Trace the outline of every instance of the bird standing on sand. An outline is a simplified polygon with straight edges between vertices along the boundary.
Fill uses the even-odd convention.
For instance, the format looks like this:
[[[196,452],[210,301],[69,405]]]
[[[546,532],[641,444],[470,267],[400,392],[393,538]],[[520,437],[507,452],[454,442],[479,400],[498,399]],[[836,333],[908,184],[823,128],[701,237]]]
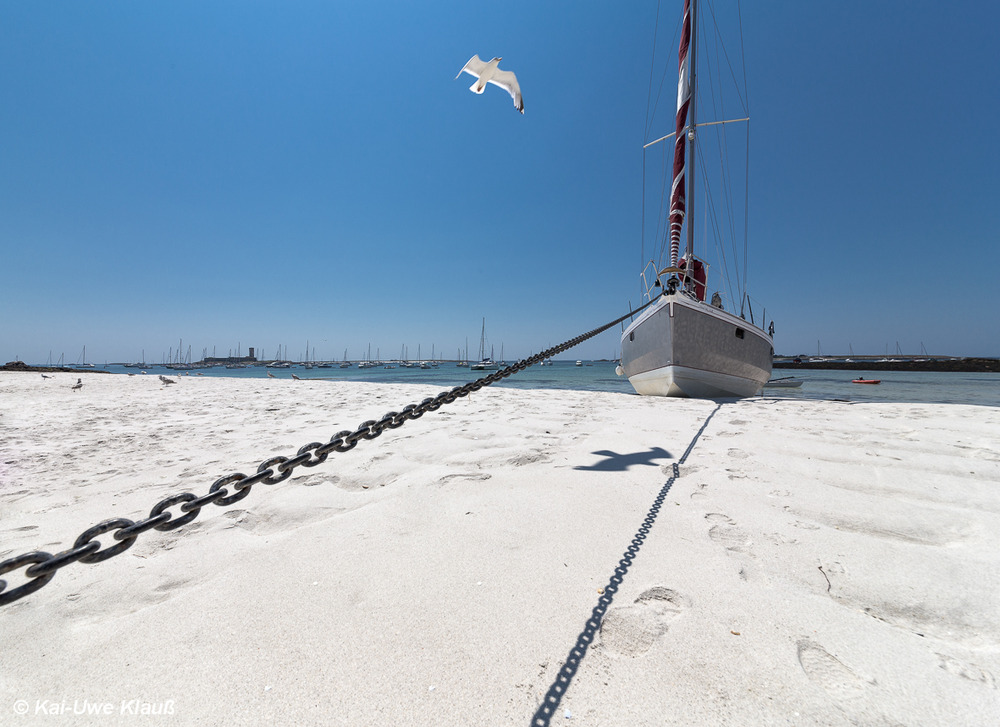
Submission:
[[[163,384],[168,385],[176,383],[176,381],[163,376],[164,375],[159,375],[159,378]]]
[[[76,384],[72,386],[72,390],[77,390],[81,389],[83,385],[82,383],[82,379],[78,377],[78,380]]]
[[[502,57],[494,57],[490,62],[483,62],[476,53],[466,64],[456,77],[456,80],[463,71],[476,77],[477,81],[470,87],[470,91],[478,94],[482,94],[487,83],[491,83],[504,89],[511,95],[516,109],[523,115],[524,107],[520,88],[514,72],[504,71],[498,68],[498,64]]]
[[[47,379],[52,378],[52,377],[43,373],[42,372],[41,376],[43,379]]]

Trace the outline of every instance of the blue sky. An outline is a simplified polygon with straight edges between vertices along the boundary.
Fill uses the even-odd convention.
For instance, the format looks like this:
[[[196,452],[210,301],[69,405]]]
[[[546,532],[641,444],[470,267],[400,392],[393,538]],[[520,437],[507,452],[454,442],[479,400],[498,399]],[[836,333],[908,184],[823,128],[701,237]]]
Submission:
[[[527,355],[614,319],[640,298],[643,142],[672,130],[669,107],[645,137],[656,2],[507,2],[502,13],[461,2],[0,2],[0,360],[77,359],[86,345],[89,361],[156,360],[180,339],[198,355],[254,345],[271,357],[282,343],[298,359],[308,340],[319,358],[359,357],[368,344],[388,358],[404,346],[453,354],[467,342],[474,356],[484,316],[489,340],[509,358]],[[777,351],[881,353],[899,343],[902,351],[999,356],[1000,186],[1000,69],[994,44],[1000,9],[994,2],[745,3],[742,12],[752,116],[749,291],[775,321]],[[454,76],[474,52],[518,74],[525,101],[524,117],[496,86],[477,97],[468,91],[472,76]],[[680,2],[662,4],[657,59],[674,56]],[[566,355],[574,359],[616,356],[618,336],[609,332]],[[732,4],[716,0],[719,16]]]

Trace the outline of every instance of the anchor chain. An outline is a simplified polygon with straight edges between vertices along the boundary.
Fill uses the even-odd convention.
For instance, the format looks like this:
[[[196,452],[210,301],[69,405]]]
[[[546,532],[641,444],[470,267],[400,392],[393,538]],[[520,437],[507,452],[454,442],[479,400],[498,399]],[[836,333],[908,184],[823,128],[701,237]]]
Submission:
[[[0,576],[26,566],[23,574],[31,580],[7,591],[7,582],[0,577],[0,607],[14,602],[40,589],[53,579],[58,570],[77,561],[88,564],[98,563],[127,551],[141,534],[149,530],[170,531],[192,522],[206,505],[227,506],[245,498],[255,484],[273,485],[288,479],[296,467],[314,467],[325,462],[330,454],[351,451],[362,440],[374,440],[387,429],[394,429],[437,409],[565,351],[617,325],[655,302],[654,298],[642,306],[613,321],[474,381],[402,408],[399,412],[391,411],[378,420],[366,420],[356,429],[336,432],[327,443],[312,442],[302,446],[293,457],[275,456],[261,462],[255,474],[231,473],[216,480],[205,495],[199,496],[189,492],[172,495],[155,504],[147,518],[137,521],[119,517],[105,520],[82,532],[74,542],[73,547],[55,554],[39,551],[28,552],[0,562]],[[116,543],[103,548],[96,538],[110,533]]]

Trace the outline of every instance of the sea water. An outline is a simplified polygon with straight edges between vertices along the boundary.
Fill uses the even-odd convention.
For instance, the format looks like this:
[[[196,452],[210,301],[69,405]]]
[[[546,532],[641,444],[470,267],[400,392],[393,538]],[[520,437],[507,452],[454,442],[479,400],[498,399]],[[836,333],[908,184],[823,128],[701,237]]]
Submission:
[[[773,377],[794,376],[804,382],[800,388],[764,388],[763,397],[786,399],[828,399],[859,402],[947,403],[1000,406],[1000,373],[810,370],[774,369]],[[377,383],[408,383],[428,386],[428,397],[442,390],[467,383],[493,373],[473,370],[442,361],[435,369],[374,367],[359,369],[356,364],[350,368],[306,368],[300,365],[287,369],[270,369],[260,366],[243,369],[228,369],[221,367],[184,371],[172,370],[162,366],[146,367],[146,375],[267,378],[269,372],[279,379],[291,379],[292,372],[301,379],[332,381],[359,381]],[[555,361],[551,366],[536,365],[492,385],[524,389],[559,389],[613,392],[636,396],[627,378],[615,375],[616,361],[587,361],[578,366],[572,361]],[[109,365],[104,369],[115,373],[138,373],[138,369]],[[852,384],[854,378],[879,379],[879,385]]]

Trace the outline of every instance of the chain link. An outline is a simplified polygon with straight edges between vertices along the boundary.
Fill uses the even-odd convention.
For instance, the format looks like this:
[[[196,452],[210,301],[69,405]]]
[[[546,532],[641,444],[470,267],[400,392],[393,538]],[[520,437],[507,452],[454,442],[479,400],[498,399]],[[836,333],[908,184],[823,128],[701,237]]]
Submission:
[[[118,555],[132,546],[140,535],[149,530],[170,531],[192,522],[206,505],[228,506],[248,496],[253,485],[260,483],[271,485],[287,480],[297,466],[313,467],[323,463],[332,452],[343,453],[354,449],[361,440],[374,440],[386,429],[395,429],[443,406],[565,351],[635,315],[657,299],[652,299],[644,305],[605,325],[476,380],[402,408],[400,412],[390,411],[379,420],[366,420],[354,431],[344,430],[337,433],[325,444],[314,442],[304,445],[293,457],[275,456],[262,462],[253,476],[233,473],[217,479],[205,495],[199,497],[190,492],[169,496],[154,505],[147,519],[134,522],[125,518],[115,518],[103,521],[82,532],[72,548],[53,555],[42,551],[29,552],[0,562],[0,576],[26,566],[24,575],[31,580],[7,591],[7,582],[0,577],[0,606],[11,603],[36,591],[48,583],[59,569],[75,562],[93,564]],[[94,538],[112,532],[115,544],[103,548]],[[176,516],[167,510],[177,505],[182,514]]]

